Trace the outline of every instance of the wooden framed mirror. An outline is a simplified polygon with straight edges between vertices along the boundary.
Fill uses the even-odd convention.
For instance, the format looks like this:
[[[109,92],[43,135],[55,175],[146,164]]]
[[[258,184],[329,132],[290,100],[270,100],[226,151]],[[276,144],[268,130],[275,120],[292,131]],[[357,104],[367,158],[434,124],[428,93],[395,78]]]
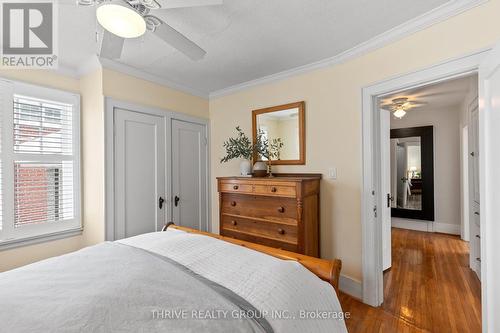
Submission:
[[[270,141],[274,139],[281,138],[283,145],[278,158],[272,160],[273,165],[305,165],[305,101],[276,106],[252,111],[252,120],[253,142],[255,145],[257,141],[257,134],[261,131],[266,138]],[[254,162],[259,161],[266,161],[266,159],[254,152]]]

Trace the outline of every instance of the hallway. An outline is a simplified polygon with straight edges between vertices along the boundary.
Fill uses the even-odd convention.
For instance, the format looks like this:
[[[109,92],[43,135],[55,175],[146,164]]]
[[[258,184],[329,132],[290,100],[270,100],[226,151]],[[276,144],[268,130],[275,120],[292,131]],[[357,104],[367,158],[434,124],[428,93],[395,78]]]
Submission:
[[[384,273],[384,304],[379,308],[372,308],[344,294],[340,295],[343,310],[351,313],[351,318],[346,322],[350,332],[481,332],[481,312],[480,283],[474,272],[468,266],[468,244],[456,236],[392,228],[392,268]]]

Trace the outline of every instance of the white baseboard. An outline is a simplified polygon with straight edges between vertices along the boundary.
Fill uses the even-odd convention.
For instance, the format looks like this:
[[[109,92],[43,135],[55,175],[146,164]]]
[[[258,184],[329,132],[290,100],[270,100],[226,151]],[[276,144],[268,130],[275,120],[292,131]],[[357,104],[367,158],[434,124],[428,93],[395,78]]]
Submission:
[[[340,276],[339,283],[339,289],[343,292],[349,295],[361,300],[362,298],[362,283],[347,276],[341,274]]]
[[[391,223],[393,227],[412,230],[428,232],[436,232],[457,235],[461,235],[460,225],[454,224],[417,220],[398,218],[392,218]]]
[[[435,221],[434,226],[434,232],[444,233],[449,234],[457,235],[461,235],[460,225],[444,223],[436,223]]]
[[[412,230],[429,232],[433,232],[432,223],[432,222],[417,220],[398,218],[393,217],[392,219],[391,217],[391,223],[392,227],[393,227]]]

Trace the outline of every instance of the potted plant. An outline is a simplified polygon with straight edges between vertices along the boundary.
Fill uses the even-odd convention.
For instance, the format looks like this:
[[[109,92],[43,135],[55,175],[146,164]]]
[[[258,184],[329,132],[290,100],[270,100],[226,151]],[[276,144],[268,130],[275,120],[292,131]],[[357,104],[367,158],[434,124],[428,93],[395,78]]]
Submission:
[[[223,147],[225,148],[226,152],[226,156],[222,158],[220,162],[223,163],[227,162],[231,160],[241,158],[242,160],[240,164],[240,171],[241,175],[246,176],[252,174],[252,165],[251,160],[253,156],[253,150],[254,148],[251,141],[241,129],[238,125],[236,128],[237,133],[237,137],[229,139],[223,143]]]

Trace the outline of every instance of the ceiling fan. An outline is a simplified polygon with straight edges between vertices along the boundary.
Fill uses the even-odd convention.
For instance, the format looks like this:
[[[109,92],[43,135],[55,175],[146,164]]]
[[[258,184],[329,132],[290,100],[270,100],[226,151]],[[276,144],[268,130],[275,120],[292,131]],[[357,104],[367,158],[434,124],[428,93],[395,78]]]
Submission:
[[[77,0],[77,4],[81,6],[97,6],[96,12],[97,20],[104,29],[103,34],[100,39],[99,56],[111,59],[119,59],[121,56],[125,39],[139,37],[148,32],[153,33],[165,42],[179,51],[191,59],[195,61],[202,59],[206,53],[202,48],[159,18],[151,13],[167,9],[175,8],[217,5],[221,5],[224,0]]]
[[[400,119],[404,117],[409,109],[410,109],[428,104],[427,103],[423,102],[410,101],[408,97],[400,97],[392,99],[388,102],[383,103],[379,106],[382,107],[387,107],[393,112],[394,116]]]

